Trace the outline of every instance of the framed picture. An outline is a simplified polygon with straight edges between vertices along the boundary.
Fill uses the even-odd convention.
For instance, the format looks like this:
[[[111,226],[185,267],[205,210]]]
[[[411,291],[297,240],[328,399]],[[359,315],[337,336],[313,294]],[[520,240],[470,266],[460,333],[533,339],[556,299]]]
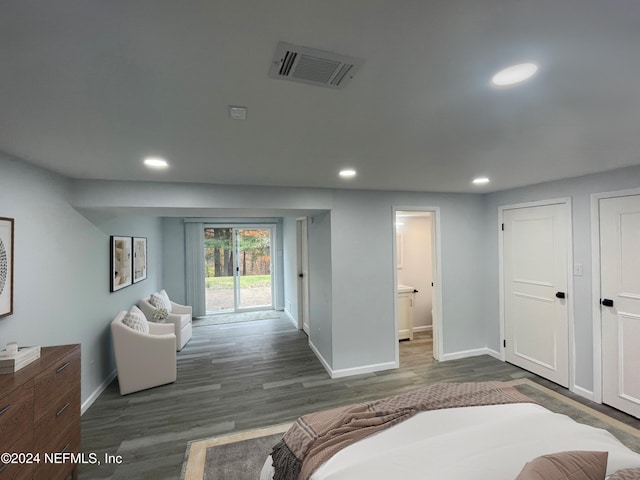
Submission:
[[[14,249],[14,219],[10,218],[0,217],[0,317],[4,317],[13,313],[13,293]]]
[[[147,239],[143,237],[133,237],[133,283],[139,282],[147,278]]]
[[[111,284],[111,292],[115,292],[132,284],[132,237],[111,236]]]

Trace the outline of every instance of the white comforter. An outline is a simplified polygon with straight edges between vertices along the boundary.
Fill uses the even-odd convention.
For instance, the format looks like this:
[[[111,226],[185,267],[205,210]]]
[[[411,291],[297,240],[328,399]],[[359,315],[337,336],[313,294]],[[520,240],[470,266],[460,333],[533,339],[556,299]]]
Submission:
[[[505,405],[468,407],[423,412],[398,425],[375,434],[342,450],[320,467],[312,476],[311,480],[385,480],[399,478],[406,480],[442,479],[447,480],[513,480],[527,462],[540,455],[562,451],[577,450],[609,451],[607,476],[621,468],[640,467],[640,456],[623,445],[607,431],[580,424],[566,416],[554,413],[540,406],[532,404],[509,404]],[[270,456],[261,471],[261,480],[270,480],[274,474]]]

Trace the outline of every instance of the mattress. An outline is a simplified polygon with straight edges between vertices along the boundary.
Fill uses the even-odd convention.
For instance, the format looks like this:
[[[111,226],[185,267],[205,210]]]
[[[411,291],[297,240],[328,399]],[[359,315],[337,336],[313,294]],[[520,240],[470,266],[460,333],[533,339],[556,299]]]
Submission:
[[[422,412],[395,426],[377,433],[343,449],[317,469],[312,476],[311,480],[386,480],[394,478],[422,480],[426,478],[456,480],[513,480],[527,462],[541,455],[563,451],[578,450],[609,451],[607,475],[623,468],[640,467],[640,455],[627,448],[607,431],[578,423],[564,415],[554,413],[536,404],[515,404],[466,407]],[[268,456],[261,473],[260,480],[272,480],[273,468]]]

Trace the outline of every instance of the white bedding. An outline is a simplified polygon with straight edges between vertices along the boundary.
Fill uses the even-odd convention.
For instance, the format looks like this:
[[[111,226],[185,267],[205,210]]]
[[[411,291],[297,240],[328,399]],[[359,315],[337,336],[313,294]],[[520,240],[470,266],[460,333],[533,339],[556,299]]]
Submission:
[[[523,403],[502,405],[456,408],[423,412],[397,425],[366,438],[342,450],[320,467],[312,476],[311,480],[385,480],[396,478],[407,480],[441,479],[452,480],[513,480],[527,462],[540,455],[569,450],[609,451],[607,476],[621,468],[640,467],[640,455],[627,448],[607,431],[581,424],[564,415],[554,413],[538,405]],[[271,480],[274,473],[269,456],[261,473],[260,480]]]

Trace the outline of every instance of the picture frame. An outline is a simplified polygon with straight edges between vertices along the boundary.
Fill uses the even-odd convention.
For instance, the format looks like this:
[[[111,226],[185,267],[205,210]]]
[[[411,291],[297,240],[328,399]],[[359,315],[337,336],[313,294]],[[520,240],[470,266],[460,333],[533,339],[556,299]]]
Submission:
[[[13,299],[14,277],[14,218],[0,217],[0,318],[6,316],[13,314]]]
[[[132,284],[132,237],[116,236],[110,236],[110,271],[111,275],[110,282],[110,291],[115,292]]]
[[[133,237],[133,283],[137,283],[146,279],[147,277],[147,237]]]

